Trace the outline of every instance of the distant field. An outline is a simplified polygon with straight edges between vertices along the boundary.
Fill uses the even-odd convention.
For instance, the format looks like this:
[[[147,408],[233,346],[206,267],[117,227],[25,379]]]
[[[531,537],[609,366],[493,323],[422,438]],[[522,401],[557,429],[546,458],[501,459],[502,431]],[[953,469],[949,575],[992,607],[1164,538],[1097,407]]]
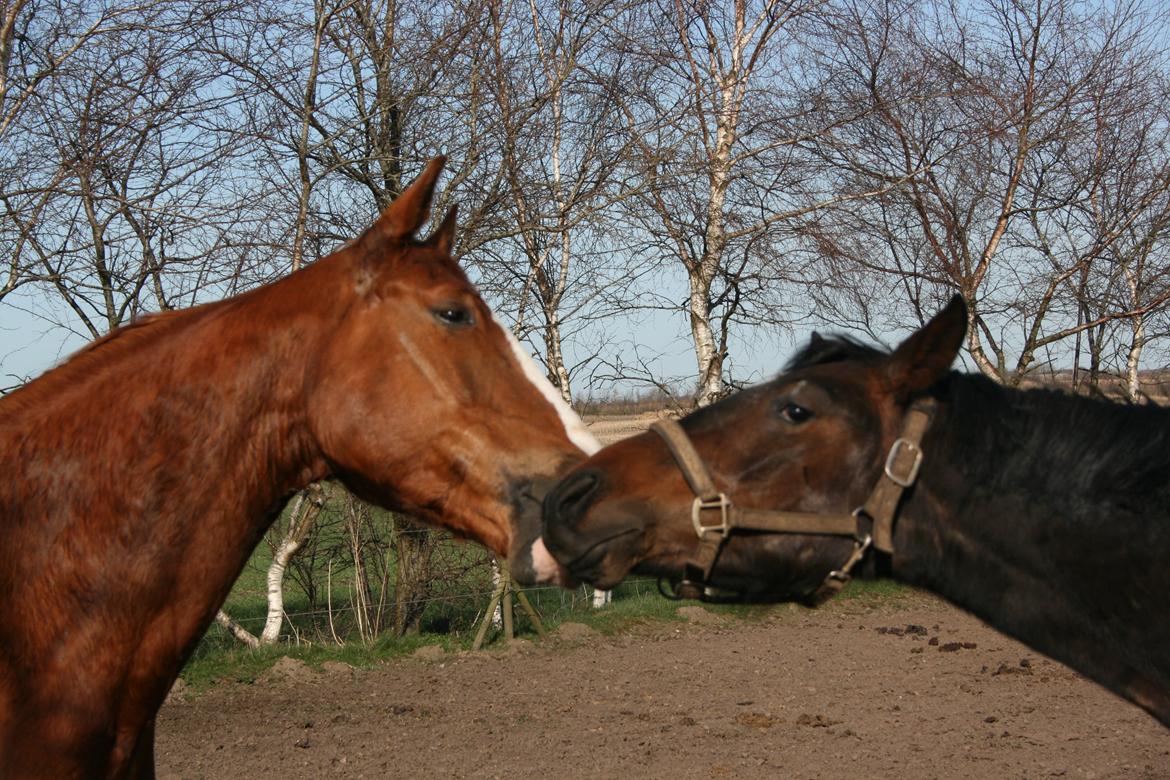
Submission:
[[[583,418],[590,430],[604,446],[619,440],[639,433],[647,429],[654,421],[667,414],[666,412],[645,412],[631,415],[617,414],[588,414]]]

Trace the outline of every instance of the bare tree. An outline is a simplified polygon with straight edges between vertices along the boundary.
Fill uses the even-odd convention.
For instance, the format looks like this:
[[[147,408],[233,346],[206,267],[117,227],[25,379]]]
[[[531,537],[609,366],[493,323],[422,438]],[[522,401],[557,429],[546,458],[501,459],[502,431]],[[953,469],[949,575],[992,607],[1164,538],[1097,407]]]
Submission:
[[[990,0],[977,6],[845,3],[836,19],[835,47],[823,59],[833,70],[834,91],[866,112],[865,119],[817,140],[815,149],[836,166],[841,187],[874,186],[904,178],[906,185],[863,202],[853,202],[808,222],[803,235],[828,268],[816,278],[842,281],[815,291],[830,308],[834,297],[862,315],[865,325],[884,332],[930,313],[939,299],[956,290],[967,299],[971,318],[967,348],[977,368],[999,381],[1018,383],[1038,359],[1066,340],[1138,311],[1123,306],[1088,317],[1077,299],[1102,272],[1124,238],[1160,200],[1165,184],[1158,176],[1146,177],[1143,194],[1130,190],[1124,210],[1101,208],[1108,180],[1127,164],[1121,145],[1102,142],[1101,127],[1148,104],[1156,114],[1165,109],[1139,86],[1165,70],[1154,33],[1156,19],[1124,4],[1103,15],[1062,0],[1028,4]],[[1142,167],[1164,155],[1151,144],[1143,153]],[[913,316],[885,316],[877,323],[869,321],[874,308]],[[1155,297],[1138,309],[1162,305]]]
[[[224,282],[217,260],[230,253],[226,237],[240,219],[237,204],[223,195],[231,187],[223,175],[239,141],[223,129],[231,124],[222,121],[230,99],[218,94],[218,74],[185,30],[198,27],[221,9],[158,3],[133,18],[121,17],[122,26],[92,37],[28,95],[10,132],[19,129],[21,154],[26,166],[21,184],[0,190],[0,204],[6,212],[5,228],[13,249],[13,270],[67,307],[69,325],[93,339],[144,311],[170,308],[177,303],[191,304],[203,289]]]
[[[55,2],[35,3],[24,0],[3,0],[0,4],[0,187],[6,219],[0,230],[0,244],[6,251],[6,269],[0,285],[0,299],[24,284],[45,281],[38,268],[34,252],[28,251],[29,232],[37,227],[49,206],[63,172],[46,162],[29,129],[38,124],[32,106],[54,90],[54,81],[67,76],[76,57],[94,47],[101,46],[106,38],[115,37],[141,25],[142,6],[132,5],[78,8],[73,4]]]
[[[549,379],[567,402],[572,402],[571,372],[563,350],[565,321],[598,300],[598,287],[622,284],[603,262],[609,252],[598,245],[599,221],[615,202],[631,194],[615,182],[615,175],[626,154],[630,139],[612,129],[621,120],[612,94],[623,76],[621,60],[605,46],[625,8],[618,1],[546,4],[520,0],[490,4],[490,57],[484,67],[498,125],[501,167],[508,204],[517,229],[511,241],[518,253],[495,247],[487,259],[478,259],[490,292],[503,297],[516,315],[518,337],[528,332],[527,312],[534,308]]]

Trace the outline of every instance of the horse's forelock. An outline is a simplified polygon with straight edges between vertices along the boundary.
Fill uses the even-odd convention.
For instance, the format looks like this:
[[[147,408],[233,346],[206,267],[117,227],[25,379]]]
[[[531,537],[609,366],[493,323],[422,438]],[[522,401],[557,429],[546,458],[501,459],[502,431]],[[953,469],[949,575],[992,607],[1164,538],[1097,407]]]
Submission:
[[[792,357],[784,367],[786,372],[818,365],[853,360],[869,361],[889,354],[887,352],[865,344],[851,337],[838,335],[829,337],[824,337],[814,334],[809,343]]]

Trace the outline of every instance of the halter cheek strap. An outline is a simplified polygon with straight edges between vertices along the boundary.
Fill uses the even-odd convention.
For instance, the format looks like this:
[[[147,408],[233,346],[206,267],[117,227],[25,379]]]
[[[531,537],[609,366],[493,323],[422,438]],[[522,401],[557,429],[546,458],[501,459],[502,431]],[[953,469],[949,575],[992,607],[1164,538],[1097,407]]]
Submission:
[[[854,544],[853,552],[840,568],[831,571],[806,600],[813,604],[819,604],[836,594],[849,581],[853,568],[864,558],[871,546],[885,553],[893,553],[893,525],[902,495],[916,480],[924,456],[920,445],[933,417],[936,402],[929,398],[914,402],[906,413],[900,434],[887,453],[882,473],[864,505],[849,514],[825,514],[737,507],[725,493],[717,490],[708,469],[679,423],[671,419],[658,420],[651,427],[666,443],[695,497],[692,503],[692,522],[700,543],[695,553],[685,564],[683,578],[670,592],[659,586],[668,597],[707,600],[706,591],[717,559],[729,536],[737,530],[852,537]]]

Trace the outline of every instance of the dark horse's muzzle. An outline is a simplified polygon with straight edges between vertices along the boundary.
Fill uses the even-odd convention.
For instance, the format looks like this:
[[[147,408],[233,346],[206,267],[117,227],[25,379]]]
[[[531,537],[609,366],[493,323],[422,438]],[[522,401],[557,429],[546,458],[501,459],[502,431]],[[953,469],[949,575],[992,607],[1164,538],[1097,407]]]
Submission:
[[[543,503],[544,539],[549,551],[567,570],[574,581],[583,581],[602,586],[608,585],[615,575],[619,581],[626,571],[618,573],[607,571],[607,557],[618,540],[643,532],[645,526],[641,520],[624,512],[616,511],[602,518],[589,517],[589,509],[604,492],[605,478],[600,470],[588,468],[570,473],[546,495]]]

